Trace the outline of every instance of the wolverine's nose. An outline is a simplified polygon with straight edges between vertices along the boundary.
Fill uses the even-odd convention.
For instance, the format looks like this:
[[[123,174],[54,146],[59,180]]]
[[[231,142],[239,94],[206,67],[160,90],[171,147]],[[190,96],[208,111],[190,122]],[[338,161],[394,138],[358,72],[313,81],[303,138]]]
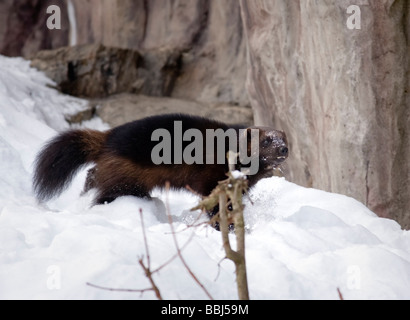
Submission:
[[[283,146],[279,148],[279,155],[282,157],[287,157],[288,155],[288,151],[289,151],[287,147],[285,146]]]

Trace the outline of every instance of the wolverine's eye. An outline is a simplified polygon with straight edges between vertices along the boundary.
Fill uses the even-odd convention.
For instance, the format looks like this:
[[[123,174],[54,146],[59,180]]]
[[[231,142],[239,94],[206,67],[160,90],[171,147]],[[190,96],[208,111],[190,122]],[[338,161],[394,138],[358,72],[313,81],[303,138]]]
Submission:
[[[268,147],[272,142],[272,139],[268,138],[266,139],[262,142],[262,146],[264,147]]]

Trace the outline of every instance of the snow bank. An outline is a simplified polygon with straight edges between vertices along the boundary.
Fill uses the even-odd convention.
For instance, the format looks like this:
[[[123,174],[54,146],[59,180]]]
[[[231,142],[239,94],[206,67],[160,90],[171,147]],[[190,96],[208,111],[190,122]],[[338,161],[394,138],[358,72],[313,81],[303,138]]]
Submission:
[[[141,223],[141,209],[149,247],[151,268],[155,269],[174,256],[176,252],[166,215],[165,202],[169,203],[178,242],[191,269],[215,299],[233,299],[237,298],[233,263],[224,259],[220,233],[208,227],[187,228],[187,224],[194,222],[197,214],[186,211],[196,205],[198,198],[187,192],[171,192],[168,196],[159,190],[155,191],[156,200],[148,201],[130,197],[123,197],[108,205],[89,207],[93,193],[80,197],[85,170],[78,175],[70,188],[59,198],[44,205],[37,204],[31,189],[32,161],[42,144],[59,130],[68,128],[63,116],[85,106],[84,101],[59,94],[48,86],[53,84],[44,75],[30,68],[27,61],[0,57],[0,299],[155,299],[153,292],[138,293],[105,291],[88,286],[86,282],[101,286],[126,289],[144,289],[150,285],[137,261],[142,256],[147,263]],[[337,287],[346,299],[410,299],[410,233],[402,230],[394,221],[378,218],[362,204],[348,197],[300,187],[281,178],[271,178],[260,181],[250,194],[253,205],[246,199],[246,222],[249,229],[246,239],[248,276],[251,299],[338,299]],[[164,299],[207,299],[206,295],[190,277],[179,260],[175,259],[153,276]],[[101,122],[93,122],[92,127],[104,128]]]

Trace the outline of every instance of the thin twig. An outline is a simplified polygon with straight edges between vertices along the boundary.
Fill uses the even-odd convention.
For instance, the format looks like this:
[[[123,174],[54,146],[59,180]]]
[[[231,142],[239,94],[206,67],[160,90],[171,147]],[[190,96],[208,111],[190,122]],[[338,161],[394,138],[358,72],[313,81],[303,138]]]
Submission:
[[[178,257],[178,253],[175,253],[172,257],[157,268],[153,271],[151,272],[154,273],[159,272],[161,269],[170,263],[175,259]],[[183,251],[188,244],[189,244],[192,239],[194,235],[194,233],[192,233],[190,237],[186,242],[181,248],[181,251]]]
[[[219,277],[220,274],[221,264],[225,259],[227,259],[226,255],[225,257],[224,257],[219,261],[217,265],[218,267],[218,271],[216,276],[214,280],[215,283]]]
[[[87,281],[86,285],[99,289],[108,291],[119,292],[143,293],[147,291],[153,291],[153,288],[139,289],[122,289],[99,286],[88,282]]]
[[[145,250],[147,255],[147,261],[148,267],[150,270],[150,258],[148,246],[148,243],[146,235],[145,227],[143,217],[143,213],[142,208],[139,209],[141,224],[144,241]]]
[[[170,187],[170,185],[168,181],[166,184],[166,212],[168,217],[168,221],[171,229],[171,232],[178,256],[180,259],[182,263],[190,275],[194,280],[201,288],[203,290],[210,300],[214,300],[213,298],[202,283],[201,283],[189,267],[186,262],[181,253],[176,236],[173,225],[172,216],[171,216],[169,203],[168,194]]]
[[[140,208],[139,212],[140,214],[142,230],[143,235],[144,243],[147,259],[147,265],[146,267],[143,261],[143,257],[139,258],[138,261],[143,270],[151,285],[151,288],[141,289],[120,289],[100,286],[89,283],[86,283],[87,285],[98,289],[110,291],[121,292],[129,292],[136,293],[134,292],[143,293],[149,291],[154,291],[154,292],[158,300],[163,300],[159,290],[154,281],[152,275],[159,270],[151,271],[151,266],[149,250],[148,244],[143,217],[142,209]]]
[[[186,227],[178,231],[175,231],[175,233],[180,233],[184,232],[189,229],[199,227],[205,225],[209,225],[210,223],[210,221],[209,220],[201,222],[200,222],[196,224],[195,223],[200,220],[201,216],[205,213],[202,211],[198,216],[191,224],[187,224]],[[168,232],[165,234],[169,234],[172,232]]]
[[[204,198],[204,196],[200,194],[196,191],[192,189],[189,185],[186,185],[185,188],[189,191],[197,196],[202,199]]]
[[[339,288],[337,288],[337,292],[338,292],[339,299],[343,301],[344,299],[344,298]]]
[[[147,257],[147,265],[146,267],[143,261],[143,258],[140,258],[138,261],[150,283],[151,283],[152,289],[155,293],[157,299],[162,300],[163,300],[159,290],[154,281],[152,277],[153,272],[151,270],[149,249],[146,234],[143,216],[142,210],[140,207],[139,214],[140,212],[140,217],[143,236],[145,249]]]
[[[152,287],[151,288],[155,293],[156,296],[158,300],[163,300],[159,290],[154,281],[153,280],[152,276],[153,272],[150,271],[149,267],[146,267],[143,262],[142,257],[138,262],[143,269],[145,273],[146,276],[150,282]]]

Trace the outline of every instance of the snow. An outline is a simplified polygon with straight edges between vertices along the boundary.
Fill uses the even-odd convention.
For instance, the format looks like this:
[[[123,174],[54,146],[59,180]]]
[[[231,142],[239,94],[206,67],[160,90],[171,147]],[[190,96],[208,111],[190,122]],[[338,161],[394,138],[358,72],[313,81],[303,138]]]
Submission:
[[[188,211],[197,204],[198,198],[187,191],[155,191],[153,202],[132,197],[123,197],[107,205],[90,207],[93,192],[80,196],[85,177],[86,170],[81,171],[68,190],[59,197],[45,204],[38,204],[31,189],[32,163],[36,154],[42,145],[58,131],[69,128],[65,116],[85,107],[85,101],[60,94],[50,87],[54,84],[41,73],[29,67],[29,62],[19,58],[0,57],[0,299],[156,299],[153,292],[115,292],[98,289],[87,284],[120,289],[147,289],[150,284],[138,262],[139,257],[148,264],[143,234],[142,221],[148,244],[151,271],[173,258],[176,250],[167,215],[167,205],[172,216],[176,239],[188,266],[215,299],[233,299],[237,297],[233,263],[224,259],[220,233],[208,226],[186,227],[196,221],[198,213]],[[410,232],[402,230],[396,222],[378,217],[362,204],[349,197],[301,187],[282,178],[274,177],[260,181],[250,193],[250,199],[246,199],[245,219],[249,231],[246,236],[246,254],[248,277],[251,299],[338,299],[338,288],[345,299],[410,299]],[[175,258],[152,276],[164,299],[207,299],[206,294],[189,275],[180,260]],[[108,128],[98,118],[83,125],[101,130]]]
[[[236,170],[232,171],[231,170],[232,177],[235,179],[242,179],[246,178],[246,176],[243,172]]]

